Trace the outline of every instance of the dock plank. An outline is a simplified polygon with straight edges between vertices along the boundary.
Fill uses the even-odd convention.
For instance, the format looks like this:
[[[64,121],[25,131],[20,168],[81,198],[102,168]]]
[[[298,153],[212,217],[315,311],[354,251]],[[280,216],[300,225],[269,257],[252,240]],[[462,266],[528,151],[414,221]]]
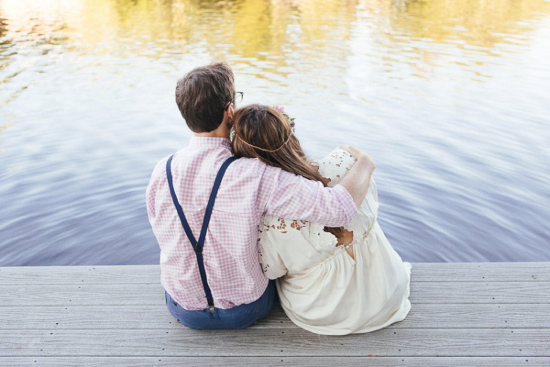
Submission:
[[[132,329],[105,330],[21,331],[17,333],[0,330],[0,356],[76,356],[80,355],[97,356],[264,356],[365,356],[369,354],[388,357],[397,356],[488,357],[517,356],[550,357],[550,329],[401,329],[383,329],[375,332],[358,335],[336,336],[314,335],[297,327],[283,330],[252,327],[238,332],[223,330],[200,331],[183,329],[172,331],[144,329],[137,333]]]
[[[296,357],[166,357],[87,357],[10,357],[2,359],[2,367],[16,367],[36,365],[46,367],[67,367],[82,366],[93,367],[118,366],[147,367],[153,366],[166,367],[196,366],[209,367],[227,366],[232,367],[285,366],[305,367],[310,366],[321,366],[342,367],[372,365],[379,367],[393,367],[397,366],[418,367],[496,367],[517,367],[522,365],[533,367],[550,367],[550,357],[450,357],[382,357],[378,356],[366,357],[320,357],[316,356]]]
[[[118,305],[148,305],[157,304],[164,299],[164,291],[161,285],[157,283],[129,284],[70,284],[62,285],[54,284],[46,286],[42,285],[0,285],[0,294],[7,294],[11,297],[0,297],[0,306],[21,305]],[[550,282],[444,282],[432,283],[426,282],[420,283],[412,281],[410,301],[417,304],[427,303],[448,304],[480,304],[484,303],[495,304],[517,303],[540,304],[550,304]]]
[[[2,330],[38,330],[121,329],[156,329],[171,330],[181,328],[162,302],[157,305],[139,305],[121,306],[117,305],[99,306],[26,306],[8,306],[0,307]],[[430,304],[414,304],[405,322],[399,322],[388,327],[397,329],[410,328],[515,328],[550,328],[549,306],[538,304],[473,304],[469,305],[459,304],[438,305]],[[280,305],[276,305],[267,319],[255,326],[259,328],[281,328],[298,327],[290,324]]]
[[[91,284],[129,284],[158,283],[160,279],[160,270],[158,265],[125,265],[121,266],[62,266],[40,267],[6,267],[0,268],[0,284],[78,284],[82,283]],[[467,282],[477,281],[482,282],[527,282],[550,281],[550,262],[523,262],[521,263],[414,263],[413,268],[413,277],[415,282],[453,282],[459,280]],[[48,278],[44,277],[44,271],[48,271]],[[502,271],[504,266],[507,271]]]

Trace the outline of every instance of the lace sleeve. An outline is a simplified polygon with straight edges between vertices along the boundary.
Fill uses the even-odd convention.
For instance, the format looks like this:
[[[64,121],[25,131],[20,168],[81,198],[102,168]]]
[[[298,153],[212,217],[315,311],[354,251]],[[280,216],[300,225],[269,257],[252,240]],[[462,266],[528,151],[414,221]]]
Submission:
[[[348,152],[338,148],[325,157],[319,160],[315,160],[312,164],[319,167],[319,172],[324,178],[331,179],[327,186],[332,187],[336,185],[342,177],[346,174],[356,161],[354,157]]]
[[[259,225],[258,236],[258,254],[261,267],[266,277],[270,279],[276,279],[287,274],[287,269],[281,257],[277,248],[278,244],[273,234],[275,228],[271,228],[273,220],[272,216],[263,216]],[[284,228],[277,228],[276,229],[284,231]]]
[[[337,251],[337,239],[333,234],[324,231],[324,225],[300,220],[290,220],[267,215],[261,218],[258,243],[259,259],[263,272],[269,279],[275,279],[288,274],[295,274],[320,263]]]

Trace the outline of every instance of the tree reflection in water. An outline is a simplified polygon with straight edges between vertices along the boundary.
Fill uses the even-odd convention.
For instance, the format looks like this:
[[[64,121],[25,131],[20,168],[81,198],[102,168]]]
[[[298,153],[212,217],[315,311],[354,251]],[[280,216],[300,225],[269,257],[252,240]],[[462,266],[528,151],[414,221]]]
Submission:
[[[303,57],[314,57],[322,63],[319,52],[324,56],[342,57],[340,50],[353,35],[357,26],[367,24],[372,34],[369,42],[382,44],[390,50],[410,46],[426,54],[438,53],[433,47],[424,47],[423,42],[451,44],[458,48],[476,47],[485,52],[500,52],[501,45],[522,46],[521,36],[534,28],[529,22],[550,13],[550,2],[535,0],[502,1],[468,0],[458,2],[442,0],[423,1],[367,0],[237,0],[233,1],[213,0],[194,1],[190,0],[155,1],[149,0],[108,0],[54,1],[0,1],[0,6],[10,19],[22,19],[9,27],[30,29],[28,25],[24,26],[25,18],[35,20],[35,34],[42,35],[63,30],[66,44],[72,45],[81,52],[97,52],[123,55],[127,54],[159,57],[202,50],[218,58],[238,58],[242,61],[252,57],[260,61],[270,61],[274,66],[289,66],[285,59],[289,53],[300,52]],[[5,33],[5,27],[0,27],[0,33]],[[429,63],[430,55],[424,58]],[[60,24],[68,27],[62,30]]]

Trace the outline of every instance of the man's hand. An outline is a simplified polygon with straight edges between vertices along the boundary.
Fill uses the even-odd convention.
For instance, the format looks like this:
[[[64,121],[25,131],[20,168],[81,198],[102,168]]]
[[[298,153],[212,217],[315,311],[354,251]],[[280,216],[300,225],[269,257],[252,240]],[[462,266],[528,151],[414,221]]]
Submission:
[[[351,195],[357,207],[359,208],[367,193],[372,173],[376,167],[376,165],[370,156],[362,151],[351,146],[342,146],[339,148],[347,151],[356,158],[356,162],[344,177],[338,183],[345,187]]]
[[[358,161],[361,160],[365,162],[363,163],[371,169],[372,167],[371,172],[376,168],[376,164],[368,154],[352,146],[347,145],[343,145],[339,147],[339,148],[348,152]]]

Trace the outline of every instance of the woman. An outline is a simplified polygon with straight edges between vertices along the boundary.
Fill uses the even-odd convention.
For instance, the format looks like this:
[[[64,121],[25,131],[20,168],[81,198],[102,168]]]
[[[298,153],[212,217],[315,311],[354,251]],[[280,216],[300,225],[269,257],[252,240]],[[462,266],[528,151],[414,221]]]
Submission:
[[[263,217],[259,227],[259,257],[266,276],[271,279],[276,279],[281,305],[288,317],[299,326],[317,334],[339,335],[368,332],[382,328],[405,318],[411,307],[409,300],[410,264],[404,263],[389,243],[377,222],[378,202],[376,184],[371,180],[367,196],[358,210],[358,216],[345,228],[326,228],[320,224],[267,216]],[[337,149],[320,161],[309,162],[293,132],[293,124],[287,116],[272,108],[258,105],[251,105],[237,111],[234,120],[234,134],[232,144],[235,156],[259,159],[269,164],[330,186],[336,185],[354,163],[355,159],[346,151]]]

